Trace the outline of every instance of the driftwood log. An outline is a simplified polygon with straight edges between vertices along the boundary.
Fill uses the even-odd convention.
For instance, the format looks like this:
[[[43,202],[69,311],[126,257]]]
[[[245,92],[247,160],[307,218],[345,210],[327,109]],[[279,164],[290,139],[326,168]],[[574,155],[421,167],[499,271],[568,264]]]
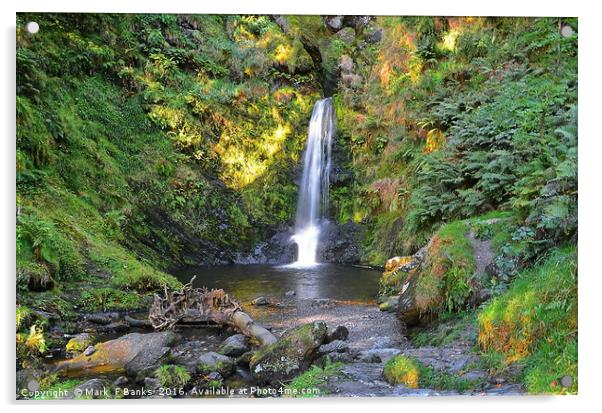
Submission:
[[[262,326],[256,323],[250,316],[243,312],[238,302],[231,298],[221,289],[193,288],[192,284],[195,278],[194,276],[180,291],[169,291],[165,286],[164,297],[155,294],[153,304],[149,311],[149,319],[154,329],[159,330],[165,330],[173,328],[176,324],[193,322],[202,323],[212,322],[217,324],[230,326],[235,328],[248,337],[257,340],[260,345],[268,345],[277,341],[276,337]]]

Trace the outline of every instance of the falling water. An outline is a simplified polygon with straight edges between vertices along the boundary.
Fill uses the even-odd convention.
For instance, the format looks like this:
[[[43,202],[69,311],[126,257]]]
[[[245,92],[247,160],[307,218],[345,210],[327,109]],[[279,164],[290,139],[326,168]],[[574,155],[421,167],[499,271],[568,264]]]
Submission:
[[[329,178],[331,167],[331,146],[335,128],[334,111],[332,98],[321,99],[315,104],[309,125],[307,147],[303,156],[303,171],[298,200],[295,230],[292,240],[298,245],[298,257],[293,266],[308,266],[315,265],[320,229],[320,218],[328,206]]]

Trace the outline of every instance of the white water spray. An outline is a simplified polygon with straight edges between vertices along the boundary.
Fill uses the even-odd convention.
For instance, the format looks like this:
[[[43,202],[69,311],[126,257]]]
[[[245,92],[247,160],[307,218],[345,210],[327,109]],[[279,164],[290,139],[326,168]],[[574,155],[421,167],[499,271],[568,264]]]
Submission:
[[[332,139],[335,132],[335,122],[332,98],[321,99],[315,104],[309,125],[307,147],[303,156],[303,171],[299,194],[296,219],[295,233],[292,239],[298,246],[298,259],[291,266],[311,266],[316,264],[316,256],[320,231],[320,219],[328,206],[329,178],[331,167],[331,151]]]

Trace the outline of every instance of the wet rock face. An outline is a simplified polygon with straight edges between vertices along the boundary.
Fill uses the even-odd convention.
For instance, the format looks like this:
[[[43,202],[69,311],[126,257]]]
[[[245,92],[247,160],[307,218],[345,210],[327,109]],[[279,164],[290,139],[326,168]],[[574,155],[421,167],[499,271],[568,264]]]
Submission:
[[[294,245],[291,240],[293,233],[292,229],[286,229],[278,232],[267,240],[257,244],[253,251],[249,253],[238,253],[233,261],[237,264],[283,264],[295,261],[296,250]]]
[[[351,221],[342,225],[329,222],[322,226],[320,237],[320,243],[318,247],[318,260],[322,262],[352,264],[359,263],[363,254],[362,233],[362,227]]]
[[[276,343],[262,348],[253,355],[250,362],[250,370],[253,377],[261,383],[276,383],[291,379],[308,368],[317,355],[318,349],[325,339],[327,332],[326,324],[322,321],[317,321],[294,328],[284,333]]]
[[[363,253],[362,232],[363,228],[352,221],[341,225],[327,221],[322,224],[317,254],[319,262],[338,263],[359,263]],[[276,234],[266,241],[260,242],[251,253],[237,255],[234,262],[238,264],[285,264],[295,261],[297,253],[297,248],[291,240],[293,229],[287,229]]]

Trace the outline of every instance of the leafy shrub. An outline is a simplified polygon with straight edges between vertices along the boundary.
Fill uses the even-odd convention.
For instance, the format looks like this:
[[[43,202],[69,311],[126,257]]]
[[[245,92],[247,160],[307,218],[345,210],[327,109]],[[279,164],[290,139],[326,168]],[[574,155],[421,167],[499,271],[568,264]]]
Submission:
[[[190,382],[191,376],[185,367],[176,365],[164,365],[155,370],[155,375],[159,381],[161,385],[166,388],[183,388]]]

